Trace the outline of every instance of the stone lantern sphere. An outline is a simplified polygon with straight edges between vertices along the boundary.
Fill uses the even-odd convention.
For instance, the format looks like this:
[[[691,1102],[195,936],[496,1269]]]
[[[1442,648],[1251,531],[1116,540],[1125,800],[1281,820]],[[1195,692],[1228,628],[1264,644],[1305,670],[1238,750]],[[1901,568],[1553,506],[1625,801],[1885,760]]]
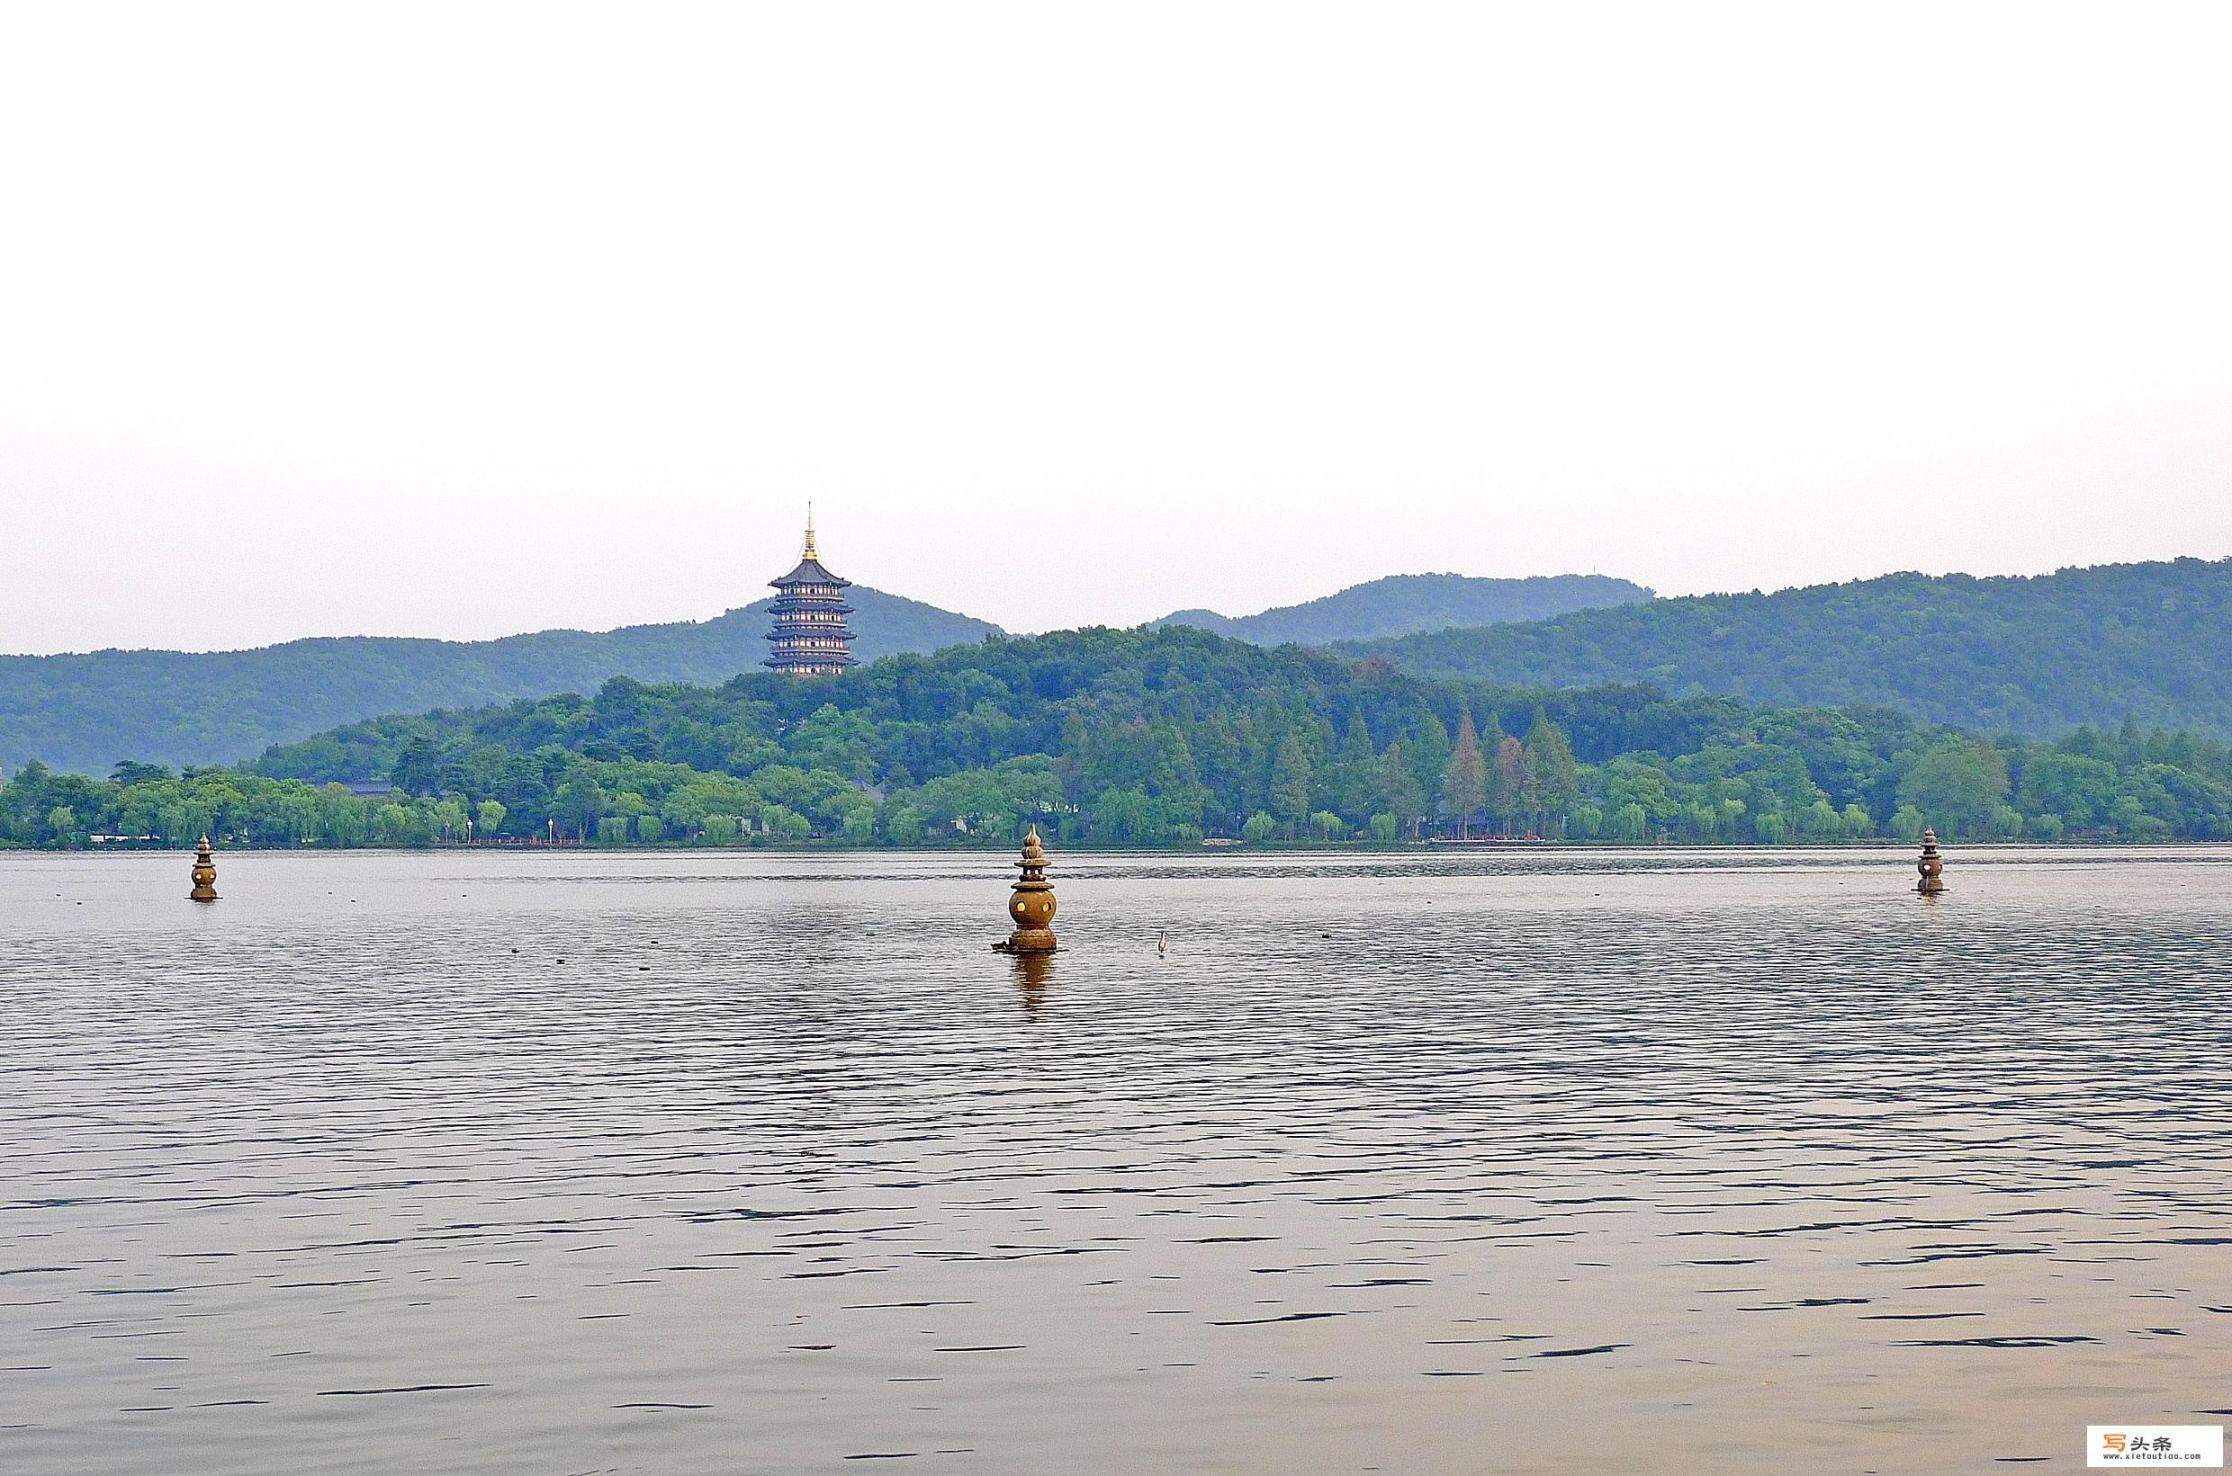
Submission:
[[[219,899],[215,888],[216,874],[210,838],[205,834],[199,838],[197,853],[191,872],[192,889],[188,898],[200,902],[213,902]]]
[[[1918,862],[1919,880],[1915,890],[1924,895],[1935,895],[1945,890],[1943,878],[1943,861],[1939,851],[1937,836],[1934,828],[1926,828],[1923,837],[1922,852]]]
[[[1021,873],[1012,888],[1007,910],[1016,928],[1001,948],[1012,953],[1047,953],[1057,949],[1057,938],[1051,926],[1057,907],[1053,885],[1044,875],[1049,864],[1034,823],[1030,828],[1016,864]]]

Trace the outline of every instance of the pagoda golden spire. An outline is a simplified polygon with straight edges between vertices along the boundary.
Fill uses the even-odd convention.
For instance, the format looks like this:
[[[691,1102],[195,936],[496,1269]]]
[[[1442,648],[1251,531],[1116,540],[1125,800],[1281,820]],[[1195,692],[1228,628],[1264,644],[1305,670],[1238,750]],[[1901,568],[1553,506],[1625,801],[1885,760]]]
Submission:
[[[810,560],[817,558],[814,523],[811,500],[809,500],[803,554],[803,558]]]

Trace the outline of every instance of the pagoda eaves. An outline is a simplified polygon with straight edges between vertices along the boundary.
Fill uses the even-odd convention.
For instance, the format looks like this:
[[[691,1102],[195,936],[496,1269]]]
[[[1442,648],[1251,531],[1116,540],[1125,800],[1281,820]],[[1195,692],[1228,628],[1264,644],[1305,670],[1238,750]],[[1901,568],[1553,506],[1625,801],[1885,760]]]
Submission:
[[[809,514],[802,558],[793,571],[769,582],[778,592],[769,609],[774,623],[766,637],[772,648],[763,665],[799,678],[837,674],[858,663],[849,651],[853,635],[845,619],[854,609],[842,599],[849,582],[825,568],[818,559],[812,518]]]

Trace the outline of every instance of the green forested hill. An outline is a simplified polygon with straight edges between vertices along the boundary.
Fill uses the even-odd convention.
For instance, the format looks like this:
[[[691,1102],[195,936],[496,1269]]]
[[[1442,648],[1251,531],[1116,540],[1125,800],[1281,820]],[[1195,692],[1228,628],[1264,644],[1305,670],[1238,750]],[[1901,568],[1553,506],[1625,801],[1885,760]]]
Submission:
[[[765,654],[766,601],[706,621],[647,625],[602,632],[554,630],[478,642],[372,637],[306,639],[254,650],[211,653],[112,650],[60,657],[0,656],[0,764],[12,769],[35,757],[55,768],[100,774],[125,759],[165,764],[217,764],[251,757],[266,747],[381,713],[490,702],[565,690],[593,690],[615,673],[658,682],[716,683],[757,667]],[[857,585],[849,591],[861,660],[977,640],[1000,632],[989,623]]]
[[[1416,674],[1558,687],[1646,681],[1675,693],[1716,692],[1771,705],[1888,705],[1929,720],[1986,732],[2057,733],[2083,724],[2115,724],[2128,714],[2145,723],[2232,734],[2232,560],[2097,566],[2032,577],[1899,574],[1852,583],[1760,593],[1683,597],[1573,613],[1534,623],[1414,635],[1347,648],[1388,657]]]
[[[1069,843],[1191,846],[1207,834],[1322,841],[1495,831],[1625,841],[1837,841],[1938,830],[1959,837],[2221,838],[2232,834],[2232,751],[2225,743],[2124,725],[2040,743],[1927,726],[1896,712],[1769,709],[1724,696],[1667,697],[1642,686],[1542,693],[1418,677],[1296,646],[1264,648],[1175,627],[1159,631],[1086,630],[896,656],[840,677],[803,681],[756,672],[714,687],[652,685],[616,676],[595,692],[355,723],[266,753],[249,772],[126,770],[118,783],[26,767],[0,794],[0,844],[83,845],[102,834],[186,844],[203,831],[235,843],[345,845],[563,836],[608,843],[1010,844],[1030,822]],[[387,778],[393,794],[358,796],[328,780]]]
[[[606,843],[1010,844],[1033,822],[1068,843],[1189,846],[1214,833],[1260,842],[1498,832],[1620,841],[1824,842],[1919,834],[1926,823],[1956,837],[2222,838],[2232,834],[2232,749],[2222,742],[2124,725],[2037,742],[1927,726],[1896,712],[1770,709],[1725,696],[1668,697],[1641,686],[1542,693],[1418,677],[1296,646],[1264,648],[1175,627],[1159,631],[1090,630],[955,646],[806,682],[757,671],[715,687],[652,685],[616,676],[595,692],[361,722],[268,752],[247,772],[126,770],[114,782],[26,767],[0,793],[0,844],[70,846],[121,833],[136,843],[187,844],[204,831],[232,843],[346,845],[559,836]],[[361,796],[328,781],[382,778],[394,793]]]
[[[1595,575],[1540,576],[1520,579],[1479,578],[1450,574],[1418,574],[1383,577],[1300,605],[1276,608],[1245,617],[1230,617],[1205,609],[1179,611],[1153,623],[1187,625],[1259,645],[1301,644],[1314,645],[1546,618],[1572,611],[1650,600],[1652,591],[1627,580]]]

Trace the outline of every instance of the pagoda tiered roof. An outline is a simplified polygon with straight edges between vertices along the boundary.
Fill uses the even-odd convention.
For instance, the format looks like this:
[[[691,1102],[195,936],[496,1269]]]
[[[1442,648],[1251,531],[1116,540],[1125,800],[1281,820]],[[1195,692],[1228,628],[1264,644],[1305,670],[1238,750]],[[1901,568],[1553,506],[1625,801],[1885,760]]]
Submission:
[[[818,559],[810,510],[802,557],[792,572],[769,582],[779,593],[771,603],[772,627],[766,637],[772,648],[763,665],[801,677],[832,675],[858,663],[849,652],[852,634],[844,618],[853,611],[840,593],[851,583],[828,570]]]
[[[770,581],[771,586],[779,589],[802,584],[818,584],[849,588],[850,582],[828,571],[810,552],[790,573]]]

